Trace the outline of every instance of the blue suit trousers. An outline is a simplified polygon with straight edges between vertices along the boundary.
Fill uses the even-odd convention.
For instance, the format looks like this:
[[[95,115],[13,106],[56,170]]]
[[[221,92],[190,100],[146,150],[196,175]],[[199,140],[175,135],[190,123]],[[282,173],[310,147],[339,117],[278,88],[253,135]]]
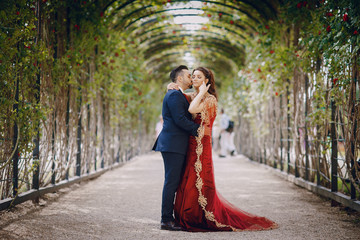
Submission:
[[[174,221],[173,213],[175,194],[179,184],[182,173],[183,168],[185,161],[186,155],[181,154],[172,152],[161,152],[163,159],[165,171],[165,177],[162,195],[161,221],[163,222]]]

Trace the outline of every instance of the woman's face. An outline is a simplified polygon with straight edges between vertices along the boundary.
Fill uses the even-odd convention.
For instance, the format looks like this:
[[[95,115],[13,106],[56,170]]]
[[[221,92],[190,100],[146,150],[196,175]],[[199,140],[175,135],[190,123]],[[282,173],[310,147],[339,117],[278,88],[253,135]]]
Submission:
[[[208,83],[208,79],[205,78],[205,76],[202,71],[196,70],[193,72],[192,79],[193,87],[195,88],[199,88],[203,82]]]

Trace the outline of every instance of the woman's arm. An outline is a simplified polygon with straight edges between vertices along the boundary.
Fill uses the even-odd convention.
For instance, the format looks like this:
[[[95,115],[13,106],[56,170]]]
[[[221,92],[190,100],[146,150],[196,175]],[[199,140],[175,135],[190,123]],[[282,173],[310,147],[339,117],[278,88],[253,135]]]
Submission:
[[[204,81],[203,84],[199,87],[199,91],[198,95],[194,98],[190,104],[188,111],[193,114],[198,113],[200,113],[204,106],[204,105],[201,101],[204,95],[208,90],[210,86],[210,83],[207,87]]]
[[[177,84],[173,82],[172,82],[167,85],[167,89],[168,91],[171,90],[178,90],[180,89],[178,84]],[[183,92],[183,94],[187,95],[188,99],[190,99],[190,97],[191,93],[189,93]]]
[[[167,86],[167,90],[175,90],[173,89],[178,90],[179,90],[179,85],[173,82],[169,83]]]

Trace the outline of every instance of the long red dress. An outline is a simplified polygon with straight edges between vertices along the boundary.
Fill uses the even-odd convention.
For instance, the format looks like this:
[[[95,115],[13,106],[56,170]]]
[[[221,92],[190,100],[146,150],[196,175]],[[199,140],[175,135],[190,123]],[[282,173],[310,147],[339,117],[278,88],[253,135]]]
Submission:
[[[233,231],[256,230],[264,230],[277,228],[277,224],[263,217],[259,217],[248,213],[234,207],[219,195],[216,190],[215,184],[212,157],[211,134],[212,126],[216,116],[217,100],[213,95],[207,93],[203,99],[205,106],[202,112],[196,115],[194,121],[200,124],[197,137],[190,136],[186,164],[183,176],[177,192],[174,209],[175,215],[175,219],[185,230],[197,232],[202,231]],[[190,98],[195,98],[195,93]]]

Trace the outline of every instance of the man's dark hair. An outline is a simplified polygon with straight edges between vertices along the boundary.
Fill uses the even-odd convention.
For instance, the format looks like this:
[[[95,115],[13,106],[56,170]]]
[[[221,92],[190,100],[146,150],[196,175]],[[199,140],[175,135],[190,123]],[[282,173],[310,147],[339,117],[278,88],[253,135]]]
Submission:
[[[188,67],[184,65],[181,65],[171,71],[170,76],[170,80],[171,78],[172,82],[176,82],[178,76],[181,74],[182,70],[186,69],[187,71],[188,69]]]

